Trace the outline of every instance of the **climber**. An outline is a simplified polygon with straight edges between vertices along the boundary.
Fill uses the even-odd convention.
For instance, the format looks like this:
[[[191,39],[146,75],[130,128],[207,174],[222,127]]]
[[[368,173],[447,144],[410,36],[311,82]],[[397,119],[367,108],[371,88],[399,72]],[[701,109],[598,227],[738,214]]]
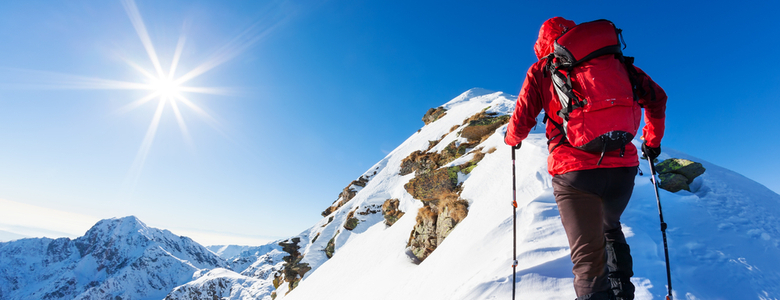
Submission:
[[[560,17],[555,17],[543,22],[534,49],[538,60],[528,70],[506,132],[505,143],[517,149],[537,122],[536,117],[544,110],[549,153],[548,160],[548,172],[553,176],[552,183],[554,194],[571,250],[571,259],[573,263],[574,287],[578,300],[596,300],[607,299],[630,300],[634,298],[634,287],[630,280],[633,275],[630,249],[622,232],[620,218],[631,196],[639,164],[637,149],[631,142],[638,129],[643,107],[646,126],[642,132],[642,152],[653,160],[661,153],[660,144],[663,135],[667,96],[662,88],[640,69],[633,66],[633,58],[623,57],[619,46],[607,55],[590,55],[572,65],[559,56],[566,51],[554,51],[560,48],[572,47],[570,54],[575,54],[578,47],[590,47],[595,45],[577,45],[577,41],[596,44],[597,38],[569,38],[565,41],[557,39],[569,31],[582,35],[592,34],[588,28],[614,28],[615,40],[621,33],[610,21],[602,20],[580,24],[577,28],[574,22]],[[610,132],[594,138],[595,148],[580,145],[580,129],[584,126],[608,127],[612,125],[634,127],[618,133]],[[608,76],[602,74],[577,76],[577,72],[614,72]],[[581,69],[583,65],[606,64],[604,68],[600,68]],[[628,112],[628,119],[608,116]],[[578,119],[590,115],[590,124]],[[596,87],[595,91],[585,91],[583,86]],[[608,108],[598,108],[593,105],[601,105]],[[596,116],[594,112],[600,110],[601,115]],[[607,33],[608,40],[614,39]]]

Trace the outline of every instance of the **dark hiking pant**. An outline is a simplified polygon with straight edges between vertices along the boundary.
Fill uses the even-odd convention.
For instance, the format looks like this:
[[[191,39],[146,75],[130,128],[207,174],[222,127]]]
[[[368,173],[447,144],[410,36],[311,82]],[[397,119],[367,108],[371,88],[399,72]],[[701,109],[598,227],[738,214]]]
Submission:
[[[633,299],[634,288],[629,279],[633,275],[630,251],[621,229],[620,218],[632,194],[637,167],[627,167],[625,168],[609,168],[575,171],[554,176],[552,180],[556,201],[571,250],[571,259],[573,263],[574,286],[578,299],[615,299],[613,295],[619,299],[628,300]]]

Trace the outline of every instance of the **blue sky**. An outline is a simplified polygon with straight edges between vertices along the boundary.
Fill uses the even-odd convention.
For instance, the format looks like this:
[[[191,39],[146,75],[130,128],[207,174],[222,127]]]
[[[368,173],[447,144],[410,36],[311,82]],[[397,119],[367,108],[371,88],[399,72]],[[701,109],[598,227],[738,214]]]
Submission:
[[[154,74],[155,68],[122,1],[0,2],[0,144],[0,199],[22,204],[19,215],[36,213],[29,206],[80,214],[89,220],[134,215],[150,225],[192,235],[203,234],[202,243],[252,242],[294,235],[312,225],[345,187],[423,125],[420,119],[428,108],[436,107],[474,86],[517,95],[527,68],[536,60],[532,47],[542,21],[558,15],[580,22],[607,18],[623,29],[628,48],[623,51],[660,84],[669,95],[667,132],[662,144],[738,172],[779,192],[777,148],[775,112],[772,108],[780,95],[780,75],[772,70],[771,58],[778,48],[775,19],[780,9],[771,1],[705,2],[658,1],[619,5],[607,1],[559,3],[493,1],[139,1],[135,4],[163,69],[168,70],[183,36],[176,78],[212,61],[211,67],[183,85],[215,88],[218,94],[182,93],[196,109],[179,102],[180,119],[186,124],[186,135],[171,104],[164,106],[153,140],[147,135],[160,101],[152,100],[131,110],[122,110],[150,93],[143,89],[95,89],[95,79],[147,84],[149,80],[127,62]]]

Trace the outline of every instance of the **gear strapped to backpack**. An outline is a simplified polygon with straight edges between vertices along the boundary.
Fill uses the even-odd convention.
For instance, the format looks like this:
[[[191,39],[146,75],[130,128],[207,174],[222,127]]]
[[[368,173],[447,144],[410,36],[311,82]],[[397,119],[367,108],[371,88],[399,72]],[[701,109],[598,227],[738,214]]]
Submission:
[[[600,165],[605,153],[620,149],[622,158],[626,146],[634,138],[640,125],[641,111],[636,95],[635,71],[632,57],[624,57],[620,46],[622,38],[621,30],[608,20],[598,20],[580,24],[569,29],[556,39],[554,45],[554,52],[547,57],[548,62],[547,67],[551,75],[556,94],[562,108],[556,113],[563,120],[562,124],[554,121],[545,113],[545,123],[549,120],[560,132],[563,137],[556,147],[564,143],[588,152],[602,153],[597,165]]]

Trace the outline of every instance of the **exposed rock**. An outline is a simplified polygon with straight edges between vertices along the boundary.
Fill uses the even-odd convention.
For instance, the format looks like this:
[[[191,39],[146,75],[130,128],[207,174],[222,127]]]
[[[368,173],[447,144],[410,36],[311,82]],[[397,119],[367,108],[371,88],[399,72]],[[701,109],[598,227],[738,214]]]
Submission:
[[[414,172],[423,173],[428,172],[435,169],[440,166],[436,163],[440,158],[438,153],[434,153],[419,151],[415,151],[407,157],[402,160],[401,165],[400,175],[406,175],[410,174]]]
[[[325,248],[324,251],[326,255],[326,257],[331,258],[332,258],[335,252],[335,239],[338,235],[339,233],[337,230],[337,233],[330,239]]]
[[[354,187],[364,188],[370,179],[366,177],[362,176],[357,180],[352,181],[347,187],[345,187],[342,191],[336,201],[329,207],[324,211],[320,214],[324,217],[329,215],[348,202],[353,198],[354,198],[359,190]]]
[[[682,175],[687,178],[687,183],[689,184],[697,177],[703,174],[706,170],[701,163],[695,162],[685,159],[674,158],[670,158],[656,165],[656,170],[659,174],[670,173],[674,173]]]
[[[458,223],[462,221],[468,213],[468,202],[459,198],[456,193],[451,193],[438,200],[430,202],[419,210],[416,220],[417,222],[411,234],[407,245],[415,256],[421,261],[427,258],[443,241],[448,236]]]
[[[382,211],[380,205],[372,204],[364,207],[364,210],[356,209],[356,213],[359,215],[365,216],[370,214],[374,214],[378,213]]]
[[[318,239],[321,234],[321,232],[318,232],[312,240],[311,243],[315,243],[317,239]]]
[[[418,211],[417,223],[411,233],[407,245],[415,256],[421,261],[428,257],[437,247],[468,214],[468,202],[459,198],[459,174],[469,174],[485,156],[481,148],[472,150],[486,138],[493,134],[497,128],[508,122],[510,116],[497,116],[483,111],[463,121],[464,125],[469,124],[459,134],[468,140],[464,143],[462,139],[453,141],[440,152],[429,152],[434,145],[433,141],[427,151],[416,151],[412,153],[402,161],[400,174],[404,175],[416,172],[415,177],[405,184],[404,188],[416,199],[423,201],[424,206]],[[397,209],[398,200],[390,199],[384,203],[383,210],[388,225],[392,225],[397,219],[393,211]],[[444,168],[440,167],[450,163],[469,152],[473,152],[473,158],[465,163]],[[460,127],[455,125],[451,131]]]
[[[688,179],[684,176],[679,174],[673,173],[665,173],[657,175],[660,180],[659,187],[660,188],[664,189],[673,193],[677,192],[681,190],[685,190],[690,191],[690,188],[688,183]]]
[[[354,181],[350,184],[353,185],[363,187],[365,187],[368,182],[368,178],[362,176],[357,180]]]
[[[470,141],[476,141],[480,142],[494,133],[496,129],[505,124],[510,120],[510,116],[506,115],[497,116],[494,114],[487,113],[483,112],[477,114],[468,119],[468,126],[461,131],[461,137],[467,138]]]
[[[442,194],[455,192],[457,187],[457,176],[453,179],[448,168],[442,168],[429,172],[419,174],[403,186],[415,199],[418,199],[424,201],[431,201],[436,199]]]
[[[346,229],[351,231],[352,230],[356,228],[359,223],[359,220],[353,216],[355,212],[354,210],[349,212],[347,216],[347,220],[343,226]]]
[[[423,117],[422,121],[427,125],[437,120],[445,115],[446,115],[446,111],[447,110],[442,107],[437,107],[439,108],[430,108]]]
[[[400,202],[398,199],[387,199],[382,206],[382,212],[384,216],[387,226],[391,226],[399,219],[405,214],[404,212],[399,210],[399,206]]]
[[[695,178],[703,174],[706,170],[701,163],[694,162],[689,160],[676,158],[671,158],[661,162],[656,165],[656,169],[660,180],[659,187],[671,192],[677,192],[681,190],[691,191],[689,186]]]
[[[298,251],[301,247],[297,244],[300,242],[300,238],[296,237],[288,241],[284,241],[279,243],[283,251],[288,253],[290,255],[283,258],[285,262],[282,272],[284,276],[284,281],[288,283],[289,291],[293,290],[298,284],[303,277],[311,268],[308,263],[300,263],[304,256]]]
[[[437,246],[447,237],[457,224],[467,216],[468,212],[468,202],[455,196],[451,196],[440,201],[437,206],[438,206],[441,213],[438,214],[436,230],[437,240]]]
[[[437,215],[430,206],[424,206],[419,211],[417,217],[417,222],[411,234],[410,239],[407,245],[411,248],[413,254],[422,261],[432,253],[438,245],[438,240],[436,236]]]
[[[464,155],[479,144],[479,141],[474,142],[470,142],[460,143],[457,141],[453,141],[444,148],[436,161],[439,166],[445,165]]]

